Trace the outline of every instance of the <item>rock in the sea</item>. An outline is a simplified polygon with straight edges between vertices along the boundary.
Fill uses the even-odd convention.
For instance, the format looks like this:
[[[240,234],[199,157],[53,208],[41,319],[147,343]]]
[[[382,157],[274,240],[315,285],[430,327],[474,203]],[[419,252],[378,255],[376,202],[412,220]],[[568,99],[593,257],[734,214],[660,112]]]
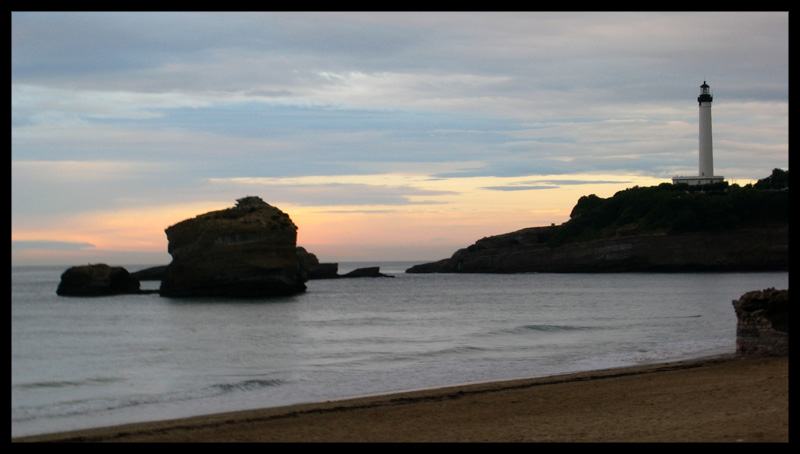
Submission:
[[[163,276],[166,269],[167,265],[161,265],[159,266],[152,267],[133,272],[131,272],[131,276],[141,281],[159,281],[163,279]]]
[[[297,247],[297,253],[298,259],[301,269],[305,271],[309,280],[338,278],[338,263],[320,263],[315,254],[308,252],[304,247]]]
[[[234,207],[200,215],[167,228],[168,250],[173,259],[165,270],[160,289],[160,295],[168,297],[259,297],[292,295],[305,291],[307,278],[300,268],[296,248],[297,228],[288,215],[257,197],[246,197],[238,200]]]
[[[342,278],[351,278],[374,277],[394,277],[392,276],[381,273],[379,267],[368,267],[364,268],[359,268],[340,276]]]
[[[788,355],[789,319],[789,291],[770,288],[760,291],[753,291],[746,293],[739,299],[732,302],[737,316],[737,329],[736,354],[743,356],[781,356]]]
[[[56,292],[59,296],[97,296],[146,293],[148,292],[140,290],[140,281],[132,276],[124,267],[113,267],[106,264],[89,264],[91,265],[75,266],[68,269],[62,274],[60,283]]]

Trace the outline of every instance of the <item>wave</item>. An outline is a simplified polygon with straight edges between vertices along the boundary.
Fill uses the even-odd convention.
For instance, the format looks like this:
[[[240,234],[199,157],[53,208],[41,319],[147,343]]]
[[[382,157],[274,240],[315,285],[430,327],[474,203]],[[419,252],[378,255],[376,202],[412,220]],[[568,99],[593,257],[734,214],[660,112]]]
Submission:
[[[45,381],[19,384],[12,384],[12,389],[25,390],[47,389],[54,388],[65,388],[96,385],[110,384],[124,381],[124,379],[116,377],[110,377],[106,378],[95,378],[80,380]]]
[[[218,389],[224,393],[239,391],[248,391],[271,387],[279,386],[285,383],[285,380],[275,379],[254,379],[252,380],[247,380],[236,383],[225,383],[212,385],[212,388]]]
[[[12,420],[20,422],[46,418],[57,418],[72,417],[109,411],[114,411],[148,405],[183,402],[207,398],[211,398],[234,392],[254,390],[282,385],[286,381],[278,379],[251,379],[232,383],[217,383],[198,389],[194,389],[155,395],[139,395],[127,397],[120,397],[81,399],[52,404],[12,407]]]
[[[433,357],[455,355],[470,354],[487,350],[485,349],[487,348],[467,345],[455,346],[437,350],[423,351],[418,352],[412,356],[421,357]]]
[[[581,331],[598,329],[598,327],[573,325],[536,324],[530,324],[528,325],[522,325],[502,330],[497,334],[517,334],[531,332],[552,333],[557,332]]]
[[[671,316],[663,316],[649,317],[649,319],[680,319],[695,318],[699,318],[703,316],[699,314],[695,314],[697,315]]]

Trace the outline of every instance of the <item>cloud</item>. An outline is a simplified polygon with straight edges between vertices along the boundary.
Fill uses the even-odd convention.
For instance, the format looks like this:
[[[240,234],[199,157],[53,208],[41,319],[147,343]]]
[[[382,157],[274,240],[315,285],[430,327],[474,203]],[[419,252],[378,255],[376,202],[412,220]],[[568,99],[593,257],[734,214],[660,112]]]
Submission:
[[[556,189],[558,186],[547,186],[525,185],[521,185],[519,186],[496,186],[484,187],[483,189],[489,190],[500,191],[522,191],[531,190],[552,189]]]
[[[562,186],[591,185],[591,186],[604,185],[620,185],[631,184],[632,180],[607,180],[585,179],[578,180],[558,179],[557,180],[523,181],[513,185],[497,186],[486,186],[481,189],[500,191],[520,191],[550,189],[557,189]]]
[[[31,241],[18,241],[12,240],[11,245],[12,251],[31,250],[35,249],[40,250],[76,251],[94,248],[96,246],[90,243],[39,240]]]
[[[377,217],[388,211],[397,217],[429,207],[431,216],[473,213],[499,223],[512,217],[488,211],[497,206],[523,217],[529,205],[547,205],[550,213],[569,211],[581,190],[611,190],[637,180],[658,181],[697,171],[697,93],[704,78],[715,92],[713,117],[715,172],[731,180],[761,178],[777,167],[788,167],[788,13],[782,12],[136,12],[13,12],[11,16],[11,94],[12,230],[17,233],[45,225],[64,230],[80,224],[65,220],[120,212],[227,203],[254,191],[268,201],[304,210],[355,211]],[[454,230],[451,222],[443,232],[424,232],[429,237],[444,237]],[[101,246],[111,239],[86,240]]]
[[[290,179],[256,178],[241,178],[211,179],[214,185],[229,191],[234,187],[243,192],[269,193],[269,198],[277,203],[286,203],[301,206],[314,206],[318,207],[333,206],[400,206],[437,204],[441,202],[429,198],[456,193],[452,191],[419,189],[408,185],[387,185],[375,183],[352,183],[334,182],[300,183]],[[354,178],[361,181],[386,179],[381,176],[342,176],[342,180]]]

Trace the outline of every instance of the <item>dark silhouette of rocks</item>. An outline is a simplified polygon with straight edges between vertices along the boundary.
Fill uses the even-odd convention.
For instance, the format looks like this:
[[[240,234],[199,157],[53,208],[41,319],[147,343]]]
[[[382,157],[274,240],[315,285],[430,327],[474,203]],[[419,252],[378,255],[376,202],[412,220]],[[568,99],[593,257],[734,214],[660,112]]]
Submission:
[[[296,248],[297,258],[301,272],[306,274],[308,280],[321,279],[338,278],[338,263],[320,263],[317,257],[312,253],[308,252],[305,248],[299,246]],[[130,274],[141,281],[148,280],[162,280],[167,267],[167,265],[161,265],[143,269],[139,271]]]
[[[135,272],[130,272],[131,276],[141,281],[159,281],[163,279],[163,276],[166,269],[167,265],[161,265],[159,266],[151,267],[140,270]]]
[[[68,269],[62,274],[60,283],[56,291],[59,296],[101,296],[125,294],[136,294],[153,293],[153,291],[141,290],[139,280],[135,278],[123,267],[112,267],[106,264],[91,264],[80,266],[75,266]]]
[[[745,293],[741,298],[732,302],[737,316],[737,330],[736,353],[741,356],[783,356],[788,355],[789,346],[788,342],[789,332],[789,291],[770,288],[760,291],[753,291]]]
[[[307,278],[300,268],[296,248],[297,228],[287,214],[256,197],[246,197],[238,200],[234,207],[200,215],[167,228],[168,250],[173,259],[165,270],[160,289],[160,295],[170,297],[262,297],[294,295],[305,291]]]
[[[381,273],[379,267],[371,267],[359,268],[342,275],[338,274],[338,263],[320,263],[316,256],[302,247],[297,247],[298,259],[301,269],[305,270],[309,280],[324,279],[349,278],[376,277],[394,277]]]
[[[297,246],[297,256],[300,268],[304,270],[309,280],[337,278],[338,276],[338,263],[320,263],[315,254],[308,252],[305,248]]]
[[[305,275],[308,280],[335,279],[340,278],[379,277],[395,277],[393,276],[381,273],[379,267],[369,267],[357,269],[343,275],[338,274],[338,263],[320,263],[316,255],[308,251],[303,247],[298,246],[296,250],[298,263],[301,273]],[[167,267],[167,265],[146,268],[130,274],[139,281],[149,280],[162,280]]]
[[[554,227],[531,228],[483,239],[443,260],[417,265],[407,270],[407,273],[510,273],[537,272],[571,273],[626,272],[687,272],[710,271],[769,271],[788,270],[788,224],[777,226],[741,228],[720,232],[715,231],[674,234],[623,235],[613,238],[571,243],[552,247],[546,241]]]
[[[571,213],[570,220],[558,226],[528,228],[482,239],[442,260],[418,265],[408,269],[407,273],[425,273],[618,272],[766,271],[788,270],[788,174],[781,190],[731,186],[726,182],[703,186],[673,185],[666,183],[655,187],[629,188],[605,200],[593,195],[581,197]]]
[[[379,267],[367,267],[363,268],[359,268],[338,277],[343,278],[363,278],[368,277],[372,278],[379,277],[394,277],[392,276],[381,273]]]

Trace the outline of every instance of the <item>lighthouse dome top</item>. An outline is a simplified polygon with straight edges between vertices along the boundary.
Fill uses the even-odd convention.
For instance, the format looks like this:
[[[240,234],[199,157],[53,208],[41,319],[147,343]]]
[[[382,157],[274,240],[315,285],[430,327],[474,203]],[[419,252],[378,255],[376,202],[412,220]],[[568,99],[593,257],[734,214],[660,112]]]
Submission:
[[[713,101],[713,97],[710,93],[710,86],[704,80],[704,83],[700,86],[701,90],[700,96],[698,98],[698,103],[708,102],[709,103]]]

